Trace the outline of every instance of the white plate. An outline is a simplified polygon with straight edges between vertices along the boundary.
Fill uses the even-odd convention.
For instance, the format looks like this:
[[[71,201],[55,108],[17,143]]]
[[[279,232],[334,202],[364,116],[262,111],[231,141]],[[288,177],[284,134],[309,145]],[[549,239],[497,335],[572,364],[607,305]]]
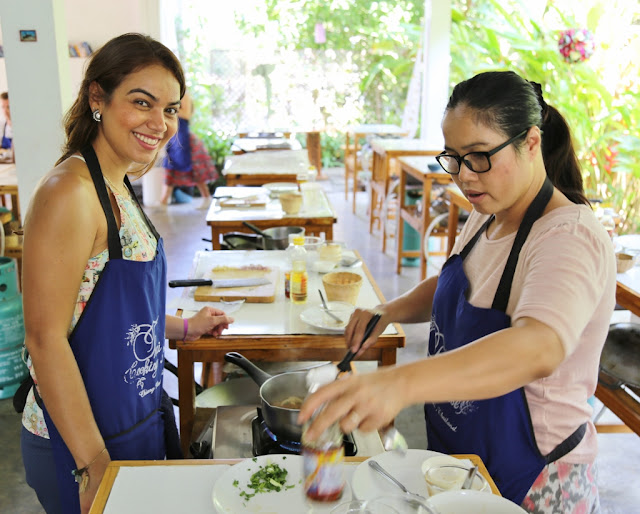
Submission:
[[[312,502],[306,498],[303,485],[303,457],[296,455],[267,455],[250,459],[246,459],[230,468],[215,481],[212,494],[213,505],[217,513],[222,514],[258,513],[262,514],[273,513],[283,514],[320,513],[328,513],[338,504],[351,499],[351,493],[347,484],[341,499],[335,502],[320,503]],[[268,463],[275,463],[288,471],[286,485],[294,485],[295,487],[277,492],[260,493],[248,500],[240,496],[241,491],[253,492],[247,486],[252,475]],[[233,485],[235,480],[239,481],[237,487]]]
[[[348,322],[351,315],[356,308],[347,302],[331,301],[326,303],[333,313],[345,322],[341,326],[338,322],[332,323],[328,321],[329,317],[322,307],[319,305],[311,307],[300,313],[300,319],[304,322],[314,327],[338,333],[343,332]]]
[[[621,246],[626,250],[628,250],[634,253],[640,253],[640,235],[636,234],[630,234],[628,235],[623,235],[615,238],[615,242]]]
[[[295,192],[299,191],[297,183],[285,182],[275,182],[271,183],[268,183],[261,186],[269,191],[270,196],[276,197],[283,193],[288,192]]]
[[[383,476],[369,467],[368,460],[375,460],[410,491],[428,498],[427,485],[421,470],[422,464],[425,460],[435,456],[441,456],[445,454],[427,450],[409,449],[404,457],[395,452],[385,452],[375,456],[361,463],[355,470],[351,483],[353,494],[358,500],[370,500],[380,496],[399,493],[399,489]]]
[[[440,514],[522,514],[526,512],[523,509],[514,503],[500,496],[474,491],[469,491],[451,491],[437,494],[429,498],[429,504],[433,506]]]

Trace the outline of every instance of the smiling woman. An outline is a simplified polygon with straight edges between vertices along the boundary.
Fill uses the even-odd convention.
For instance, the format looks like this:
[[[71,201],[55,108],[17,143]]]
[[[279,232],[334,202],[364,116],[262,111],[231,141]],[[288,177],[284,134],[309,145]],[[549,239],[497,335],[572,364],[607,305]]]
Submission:
[[[177,58],[162,44],[142,34],[125,34],[110,41],[93,55],[77,98],[65,119],[66,141],[63,156],[39,184],[25,220],[23,301],[31,386],[24,402],[22,446],[27,482],[36,492],[47,513],[87,513],[110,459],[160,459],[181,457],[172,405],[162,388],[164,337],[194,340],[204,334],[219,335],[233,320],[219,310],[205,307],[189,320],[165,315],[166,261],[161,238],[138,204],[127,174],[142,174],[154,164],[159,151],[176,132],[178,107],[185,91],[184,76]]]

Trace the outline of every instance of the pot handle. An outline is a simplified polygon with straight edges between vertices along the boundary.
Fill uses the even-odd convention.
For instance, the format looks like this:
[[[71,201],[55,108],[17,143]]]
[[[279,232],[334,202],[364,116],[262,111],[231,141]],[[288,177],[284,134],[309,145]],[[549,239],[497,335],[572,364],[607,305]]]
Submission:
[[[238,366],[242,369],[260,386],[261,386],[269,379],[273,377],[262,370],[238,352],[229,352],[224,355],[225,360]]]
[[[267,234],[266,234],[260,229],[256,226],[246,221],[241,222],[247,227],[264,238],[269,239],[272,237]]]

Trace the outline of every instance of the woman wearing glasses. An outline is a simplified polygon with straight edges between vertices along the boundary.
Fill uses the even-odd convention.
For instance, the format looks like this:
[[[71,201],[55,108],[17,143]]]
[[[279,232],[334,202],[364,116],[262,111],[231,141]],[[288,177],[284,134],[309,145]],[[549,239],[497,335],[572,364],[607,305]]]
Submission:
[[[430,321],[428,359],[334,382],[309,398],[301,409],[301,423],[321,404],[329,402],[307,435],[312,437],[338,418],[344,431],[377,429],[390,423],[400,410],[412,404],[424,403],[429,449],[449,454],[480,454],[502,494],[530,512],[598,512],[599,506],[595,476],[596,434],[587,400],[595,391],[600,356],[615,303],[616,271],[612,243],[595,217],[584,194],[580,170],[567,124],[559,112],[544,101],[541,88],[511,72],[483,73],[457,85],[448,102],[442,125],[446,149],[437,159],[474,207],[441,274],[431,277],[403,295],[375,309],[383,318],[362,348],[371,346],[389,322],[414,323]],[[355,351],[373,311],[357,310],[346,329],[347,344]]]

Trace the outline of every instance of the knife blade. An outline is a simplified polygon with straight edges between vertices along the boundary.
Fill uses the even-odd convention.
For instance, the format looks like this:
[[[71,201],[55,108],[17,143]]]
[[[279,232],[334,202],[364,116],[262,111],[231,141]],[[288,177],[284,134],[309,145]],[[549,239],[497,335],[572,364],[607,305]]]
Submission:
[[[215,288],[230,288],[256,286],[270,284],[271,282],[266,278],[233,278],[229,279],[200,279],[178,280],[172,280],[168,282],[169,287],[208,286],[212,286]]]

